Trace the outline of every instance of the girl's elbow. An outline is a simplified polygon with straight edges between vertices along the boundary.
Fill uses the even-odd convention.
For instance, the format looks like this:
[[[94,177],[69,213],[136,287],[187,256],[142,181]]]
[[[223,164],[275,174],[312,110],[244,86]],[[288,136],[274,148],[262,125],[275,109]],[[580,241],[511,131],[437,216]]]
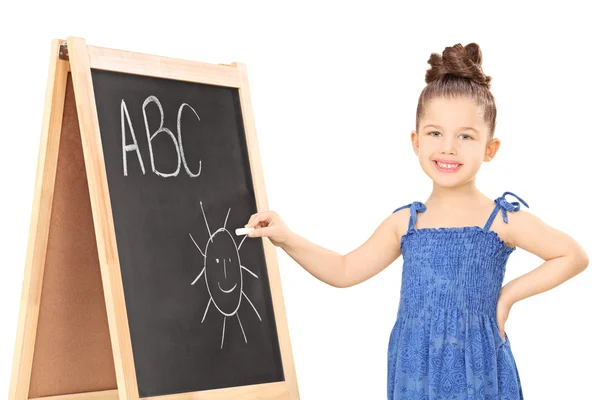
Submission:
[[[347,288],[352,286],[356,284],[356,283],[351,282],[351,278],[350,280],[347,276],[344,276],[344,277],[330,283],[329,284],[334,287],[337,288]]]
[[[334,281],[329,283],[331,287],[332,286],[336,288],[348,288],[356,285],[361,282],[349,276],[345,275],[343,277]]]
[[[589,265],[589,257],[587,253],[583,250],[582,249],[578,256],[578,264],[580,268],[581,271],[585,270]]]
[[[341,282],[335,281],[333,282],[328,282],[328,283],[331,287],[338,288],[345,288],[349,286],[344,282]]]
[[[587,253],[580,247],[570,255],[571,260],[571,264],[578,273],[584,271],[588,267],[589,263],[589,258]]]

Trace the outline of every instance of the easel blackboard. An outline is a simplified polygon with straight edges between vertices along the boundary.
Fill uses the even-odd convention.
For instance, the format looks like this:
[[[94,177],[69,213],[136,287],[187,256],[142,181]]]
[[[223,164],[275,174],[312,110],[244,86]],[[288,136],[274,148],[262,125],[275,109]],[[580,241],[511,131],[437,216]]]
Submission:
[[[275,249],[267,238],[251,239],[234,234],[255,211],[268,209],[250,99],[248,80],[244,64],[210,64],[91,46],[80,38],[53,40],[24,279],[9,399],[95,400],[136,399],[299,399]]]

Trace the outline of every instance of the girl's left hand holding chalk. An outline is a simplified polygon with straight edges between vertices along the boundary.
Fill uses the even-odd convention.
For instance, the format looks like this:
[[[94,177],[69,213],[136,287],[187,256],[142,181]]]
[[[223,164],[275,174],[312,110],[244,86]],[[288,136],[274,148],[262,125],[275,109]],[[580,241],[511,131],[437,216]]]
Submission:
[[[259,237],[268,237],[272,244],[276,246],[281,247],[293,234],[281,217],[276,212],[268,210],[270,211],[259,212],[252,215],[249,219],[245,227],[236,229],[236,234],[247,234],[250,238]]]

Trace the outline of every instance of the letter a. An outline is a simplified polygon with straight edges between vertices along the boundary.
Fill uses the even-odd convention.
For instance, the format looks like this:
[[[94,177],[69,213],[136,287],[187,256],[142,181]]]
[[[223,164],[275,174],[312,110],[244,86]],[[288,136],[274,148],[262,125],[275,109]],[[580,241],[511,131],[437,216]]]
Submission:
[[[128,176],[127,165],[127,152],[131,151],[135,151],[137,154],[140,166],[144,175],[145,175],[145,170],[134,131],[127,107],[123,99],[122,98],[121,107],[121,119],[122,141],[122,148],[123,162],[124,176]],[[126,145],[125,121],[124,117],[126,117],[134,144]]]

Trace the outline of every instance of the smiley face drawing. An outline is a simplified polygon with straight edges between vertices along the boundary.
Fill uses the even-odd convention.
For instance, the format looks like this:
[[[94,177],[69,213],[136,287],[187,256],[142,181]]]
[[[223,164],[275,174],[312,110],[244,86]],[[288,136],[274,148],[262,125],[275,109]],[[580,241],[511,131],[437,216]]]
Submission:
[[[242,299],[246,300],[252,307],[261,322],[263,321],[255,307],[243,290],[243,273],[246,272],[258,280],[258,276],[241,264],[239,256],[239,250],[247,236],[246,234],[238,246],[234,238],[226,228],[227,220],[231,208],[228,210],[224,225],[213,233],[211,233],[201,201],[200,204],[208,232],[210,236],[203,251],[198,245],[190,233],[190,237],[198,250],[203,255],[204,263],[202,270],[190,285],[194,285],[203,276],[210,298],[205,310],[201,323],[203,323],[211,304],[223,315],[223,325],[221,345],[222,350],[227,319],[235,315],[241,329],[246,344],[247,340],[238,312]]]

